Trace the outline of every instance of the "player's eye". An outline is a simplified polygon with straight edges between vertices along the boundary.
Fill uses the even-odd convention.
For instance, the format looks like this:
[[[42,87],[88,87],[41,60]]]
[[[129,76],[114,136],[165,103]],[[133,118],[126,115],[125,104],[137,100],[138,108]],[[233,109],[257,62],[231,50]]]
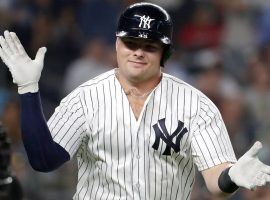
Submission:
[[[140,48],[147,52],[156,52],[160,50],[162,48],[160,44],[153,42],[141,42],[127,38],[127,39],[125,38],[121,40],[123,41],[123,42],[126,47],[131,50],[136,50]]]
[[[124,43],[126,47],[132,50],[135,50],[139,48],[139,44],[131,40],[123,40]]]
[[[145,51],[151,52],[155,52],[159,50],[159,46],[150,44],[145,45],[143,48]]]

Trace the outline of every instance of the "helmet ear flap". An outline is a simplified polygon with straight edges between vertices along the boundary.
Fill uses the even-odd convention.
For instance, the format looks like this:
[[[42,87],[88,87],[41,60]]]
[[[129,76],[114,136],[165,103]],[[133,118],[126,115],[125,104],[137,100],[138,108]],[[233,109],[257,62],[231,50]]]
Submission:
[[[171,45],[166,45],[164,48],[162,57],[160,62],[160,66],[163,67],[164,67],[165,63],[171,56],[173,52],[173,49]]]

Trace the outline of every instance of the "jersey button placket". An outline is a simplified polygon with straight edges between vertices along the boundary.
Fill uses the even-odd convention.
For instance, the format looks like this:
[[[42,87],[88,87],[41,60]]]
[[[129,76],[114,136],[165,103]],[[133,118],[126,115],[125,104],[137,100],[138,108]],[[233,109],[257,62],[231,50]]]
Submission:
[[[136,185],[136,189],[139,190],[140,188],[140,186],[139,181]]]
[[[134,170],[133,168],[134,172],[133,174],[134,176],[134,188],[138,193],[139,197],[140,195],[140,175],[141,171],[140,167],[142,164],[140,160],[140,148],[139,139],[139,135],[136,135],[136,141],[134,150],[136,150],[133,153],[135,159],[134,160]],[[139,129],[136,131],[138,131],[137,134],[139,134]]]

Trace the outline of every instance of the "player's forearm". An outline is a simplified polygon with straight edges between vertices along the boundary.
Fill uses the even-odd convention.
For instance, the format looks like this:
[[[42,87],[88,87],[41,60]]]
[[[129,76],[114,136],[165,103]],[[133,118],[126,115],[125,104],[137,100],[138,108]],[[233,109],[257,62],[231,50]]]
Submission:
[[[203,176],[208,189],[213,195],[218,196],[227,197],[225,196],[229,196],[236,190],[231,191],[227,191],[228,185],[228,181],[227,181],[223,179],[227,177],[222,175],[222,172],[231,166],[232,165],[228,163],[225,163],[218,165],[211,168],[202,172],[202,174]],[[220,183],[219,183],[222,178],[222,183],[226,182],[223,186],[225,185],[225,188],[226,192],[224,191],[224,187],[220,188]]]
[[[69,154],[61,146],[54,142],[49,130],[45,119],[43,114],[39,92],[35,93],[28,93],[20,95],[21,103],[21,123],[22,137],[23,141],[28,157],[30,163],[33,168],[38,171],[46,172],[51,171],[55,169],[65,162],[70,159]]]

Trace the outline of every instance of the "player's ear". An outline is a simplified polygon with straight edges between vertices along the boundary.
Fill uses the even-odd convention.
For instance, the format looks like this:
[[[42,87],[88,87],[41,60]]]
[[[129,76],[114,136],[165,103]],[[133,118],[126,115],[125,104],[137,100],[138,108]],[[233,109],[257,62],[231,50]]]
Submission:
[[[118,37],[117,36],[115,44],[115,49],[117,53],[119,45],[120,38]]]

